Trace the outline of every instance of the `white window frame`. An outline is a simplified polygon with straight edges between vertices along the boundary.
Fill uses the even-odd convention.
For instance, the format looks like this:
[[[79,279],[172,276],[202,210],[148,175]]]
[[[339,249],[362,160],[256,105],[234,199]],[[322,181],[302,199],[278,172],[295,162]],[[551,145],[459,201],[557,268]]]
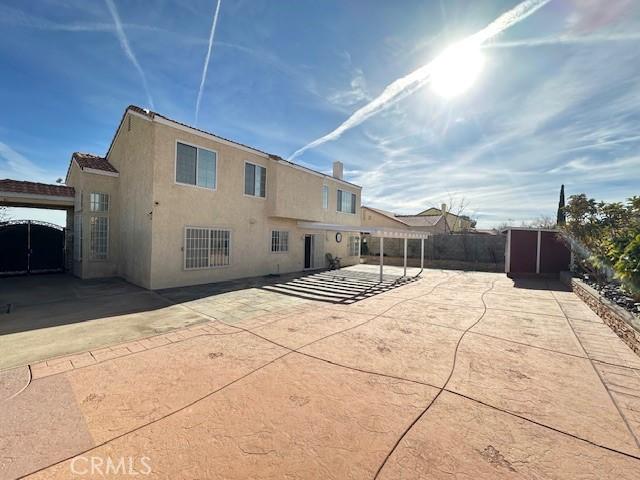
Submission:
[[[218,167],[219,153],[217,150],[199,145],[190,143],[179,139],[177,139],[175,143],[174,168],[174,174],[173,178],[176,185],[191,187],[207,191],[216,191],[218,183]],[[191,147],[196,148],[196,184],[191,184],[177,181],[177,166],[178,144],[182,144]],[[206,150],[215,154],[215,166],[214,170],[215,174],[215,184],[213,188],[201,186],[197,185],[199,169],[198,150]]]
[[[89,211],[93,213],[108,213],[110,209],[110,205],[111,201],[109,193],[99,192],[90,192],[89,199]],[[103,210],[99,209],[94,209],[94,204],[99,206],[100,202],[96,203],[92,200],[94,196],[102,196],[106,197],[106,209]]]
[[[329,202],[330,190],[329,185],[325,184],[323,184],[322,189],[322,205],[323,209],[327,210],[329,207]]]
[[[271,253],[278,254],[289,254],[289,242],[290,234],[288,230],[272,230],[270,239],[271,241],[270,245],[270,249]],[[286,249],[283,249],[283,245],[282,238],[283,234],[285,234],[286,240]],[[275,233],[279,234],[277,240],[273,237]],[[274,246],[277,248],[274,251]]]
[[[194,226],[188,225],[184,227],[183,236],[183,270],[187,271],[198,270],[209,270],[225,268],[232,266],[233,230],[227,227],[215,226],[210,227]],[[229,233],[228,259],[228,263],[223,265],[211,265],[199,267],[187,267],[187,233],[189,229],[194,230],[203,230],[207,231],[207,251],[208,249],[207,257],[209,264],[211,257],[211,249],[210,240],[212,231],[225,231]]]
[[[336,201],[337,205],[336,207],[336,211],[344,214],[357,215],[358,205],[357,207],[358,200],[357,202],[358,197],[356,193],[346,190],[341,189],[337,188],[336,191]],[[354,212],[348,211],[342,211],[342,205],[337,200],[338,196],[338,192],[342,192],[342,196],[344,199],[344,195],[347,194],[353,199],[354,205]]]
[[[268,187],[267,182],[267,167],[264,165],[250,161],[246,160],[245,159],[243,167],[243,179],[242,190],[245,197],[254,198],[264,200],[266,200],[267,196],[267,191]],[[245,190],[246,180],[246,165],[248,164],[257,167],[263,168],[265,173],[265,193],[264,197],[256,195],[247,194]],[[255,177],[254,179],[254,188],[255,186]]]
[[[105,261],[109,259],[109,236],[110,232],[109,217],[104,215],[91,215],[89,221],[90,230],[89,228],[90,252],[90,259],[93,261]],[[94,244],[92,222],[92,218],[100,219],[104,219],[106,222],[105,237],[105,249],[104,256],[98,256],[98,253],[94,249]]]
[[[359,235],[351,235],[350,237],[349,235],[348,246],[348,252],[349,256],[360,256],[361,239]]]

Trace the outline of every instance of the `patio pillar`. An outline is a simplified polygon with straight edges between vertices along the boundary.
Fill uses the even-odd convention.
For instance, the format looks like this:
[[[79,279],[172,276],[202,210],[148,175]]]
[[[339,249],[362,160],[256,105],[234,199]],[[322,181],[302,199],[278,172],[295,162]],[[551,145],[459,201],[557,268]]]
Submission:
[[[383,281],[383,263],[384,243],[384,237],[380,237],[380,252],[379,250],[380,256],[380,283],[384,282]]]
[[[407,244],[408,240],[405,236],[404,241],[404,272],[403,276],[406,277],[407,275]]]
[[[422,238],[421,241],[421,269],[425,268],[424,267],[424,238]]]

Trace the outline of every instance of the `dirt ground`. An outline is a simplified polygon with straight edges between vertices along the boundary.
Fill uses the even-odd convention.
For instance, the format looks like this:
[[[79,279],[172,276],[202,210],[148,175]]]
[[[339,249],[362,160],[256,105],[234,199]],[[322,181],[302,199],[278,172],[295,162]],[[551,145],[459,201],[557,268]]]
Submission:
[[[134,313],[172,326],[171,330],[128,337],[109,347],[92,343],[85,352],[71,348],[74,354],[43,361],[41,349],[30,364],[0,371],[0,478],[127,478],[138,472],[144,478],[189,479],[445,479],[456,478],[483,479],[638,479],[640,464],[640,359],[573,294],[554,281],[512,281],[503,274],[426,270],[420,279],[397,287],[388,278],[383,287],[374,287],[374,268],[360,266],[340,274],[322,275],[209,295],[205,287],[157,292],[153,309]],[[39,332],[58,326],[48,325],[28,331]],[[102,320],[94,318],[76,325]]]

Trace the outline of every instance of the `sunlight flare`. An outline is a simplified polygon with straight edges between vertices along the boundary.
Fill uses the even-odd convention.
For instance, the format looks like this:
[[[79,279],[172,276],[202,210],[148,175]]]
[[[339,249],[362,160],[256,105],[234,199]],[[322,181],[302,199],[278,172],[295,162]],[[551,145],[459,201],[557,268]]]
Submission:
[[[460,42],[448,48],[439,56],[433,61],[431,79],[430,84],[433,91],[439,95],[446,98],[454,97],[463,93],[471,87],[479,75],[483,67],[484,59],[480,50],[480,46],[474,42]]]

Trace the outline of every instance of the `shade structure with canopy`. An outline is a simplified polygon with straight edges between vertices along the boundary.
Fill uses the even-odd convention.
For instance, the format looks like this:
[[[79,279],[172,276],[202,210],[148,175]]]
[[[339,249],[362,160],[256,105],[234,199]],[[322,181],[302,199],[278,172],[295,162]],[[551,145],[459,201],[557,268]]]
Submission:
[[[329,231],[350,231],[364,233],[380,239],[380,282],[383,282],[384,264],[384,238],[404,239],[404,255],[403,260],[404,272],[403,276],[407,277],[407,243],[409,239],[421,239],[421,251],[420,274],[424,268],[424,240],[430,237],[431,233],[428,232],[394,229],[383,227],[363,227],[313,222],[304,222],[300,221],[297,226],[306,229],[313,229]]]

